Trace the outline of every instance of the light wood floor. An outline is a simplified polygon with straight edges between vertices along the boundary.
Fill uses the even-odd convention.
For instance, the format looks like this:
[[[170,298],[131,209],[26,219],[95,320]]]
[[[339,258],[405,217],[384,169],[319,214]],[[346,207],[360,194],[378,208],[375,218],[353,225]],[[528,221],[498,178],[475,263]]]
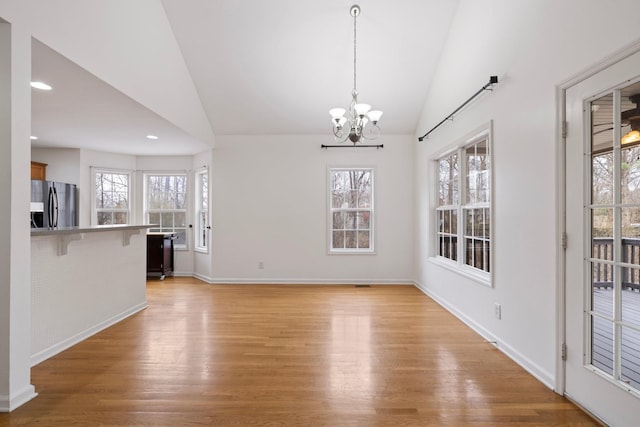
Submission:
[[[206,285],[193,279],[173,278],[148,283],[149,308],[33,368],[31,380],[40,396],[9,414],[0,414],[0,426],[333,426],[587,426],[598,425],[568,401],[555,394],[414,287],[408,286],[374,286],[370,288],[339,286]]]

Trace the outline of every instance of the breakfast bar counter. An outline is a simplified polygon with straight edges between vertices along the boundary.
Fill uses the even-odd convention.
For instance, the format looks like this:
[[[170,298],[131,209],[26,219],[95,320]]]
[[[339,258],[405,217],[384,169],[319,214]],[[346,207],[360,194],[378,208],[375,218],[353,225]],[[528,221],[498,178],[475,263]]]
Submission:
[[[147,307],[146,296],[146,231],[150,225],[124,225],[120,226],[78,227],[51,230],[47,229],[31,229],[31,267],[32,305],[31,309],[32,329],[31,362],[32,366]]]

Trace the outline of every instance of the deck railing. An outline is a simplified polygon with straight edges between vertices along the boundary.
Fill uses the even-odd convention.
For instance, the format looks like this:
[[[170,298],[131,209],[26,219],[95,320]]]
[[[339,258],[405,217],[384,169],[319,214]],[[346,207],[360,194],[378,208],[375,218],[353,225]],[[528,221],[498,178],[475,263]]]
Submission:
[[[635,265],[637,267],[621,267],[621,275],[623,289],[640,291],[640,238],[622,238],[622,262]],[[613,288],[614,267],[610,264],[602,263],[595,261],[593,265],[592,280],[594,287],[603,288]],[[614,242],[613,238],[607,237],[593,238],[592,251],[592,257],[600,260],[613,261]]]

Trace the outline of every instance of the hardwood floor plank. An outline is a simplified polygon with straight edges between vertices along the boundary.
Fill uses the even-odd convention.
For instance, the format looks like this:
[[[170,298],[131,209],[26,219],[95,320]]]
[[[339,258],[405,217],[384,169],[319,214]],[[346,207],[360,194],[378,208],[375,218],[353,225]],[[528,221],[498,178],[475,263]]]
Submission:
[[[416,288],[409,286],[374,286],[367,288],[349,286],[207,285],[190,278],[171,278],[147,283],[149,308],[32,368],[32,381],[40,396],[9,414],[0,414],[0,426],[238,426],[540,426],[557,425],[590,426],[599,425],[561,396],[556,395]]]

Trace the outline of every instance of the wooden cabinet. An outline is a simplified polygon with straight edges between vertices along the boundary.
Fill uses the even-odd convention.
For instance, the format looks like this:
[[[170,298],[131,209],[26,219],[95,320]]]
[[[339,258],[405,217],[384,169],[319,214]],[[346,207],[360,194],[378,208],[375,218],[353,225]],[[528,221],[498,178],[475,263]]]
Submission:
[[[174,269],[174,241],[176,237],[173,233],[156,232],[147,234],[147,277],[159,277],[161,281],[167,276],[172,276]]]
[[[38,162],[31,161],[31,179],[34,180],[46,180],[46,170],[47,164]]]

